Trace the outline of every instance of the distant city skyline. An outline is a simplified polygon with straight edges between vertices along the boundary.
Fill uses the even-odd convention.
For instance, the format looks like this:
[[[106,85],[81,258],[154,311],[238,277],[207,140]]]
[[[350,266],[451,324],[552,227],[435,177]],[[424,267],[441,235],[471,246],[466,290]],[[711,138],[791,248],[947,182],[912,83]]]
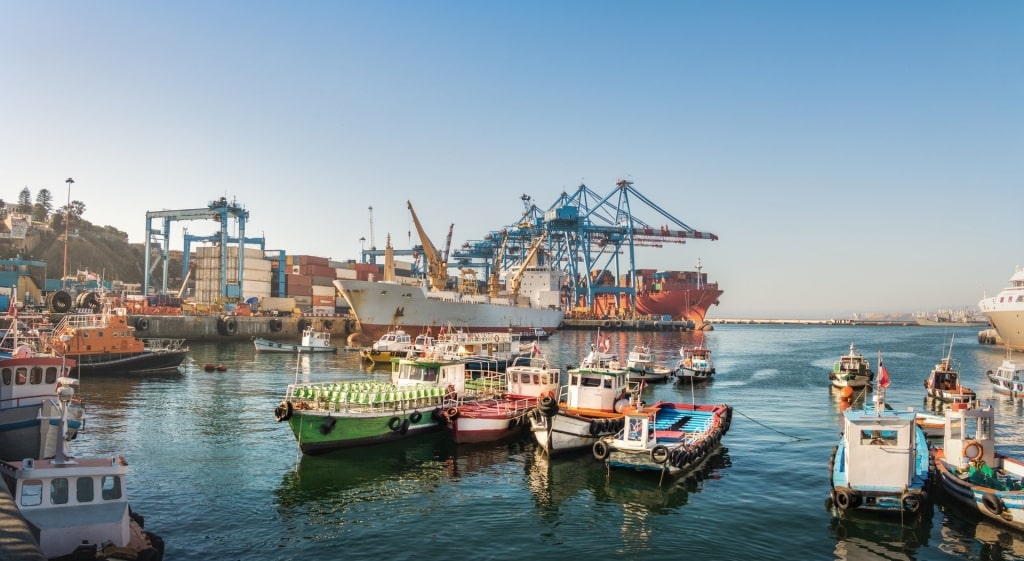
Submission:
[[[51,190],[56,208],[69,198],[86,202],[85,220],[125,230],[132,242],[142,243],[146,211],[199,208],[223,196],[250,210],[246,236],[264,236],[269,248],[346,260],[389,235],[398,249],[418,242],[405,202],[410,200],[434,244],[442,243],[452,223],[454,245],[515,223],[522,211],[522,193],[544,208],[582,183],[605,195],[623,178],[657,205],[696,230],[716,233],[721,239],[639,251],[638,267],[690,270],[700,258],[705,273],[725,291],[709,318],[836,318],[869,313],[911,313],[969,306],[1002,289],[1023,257],[1024,225],[1014,211],[1024,170],[1024,72],[1022,68],[1024,4],[1017,2],[698,3],[532,2],[500,4],[442,0],[438,2],[312,2],[293,4],[7,2],[0,26],[0,50],[8,86],[1,91],[0,188],[10,204],[24,187]],[[199,236],[217,231],[213,223],[178,223]],[[171,248],[182,248],[178,229]]]

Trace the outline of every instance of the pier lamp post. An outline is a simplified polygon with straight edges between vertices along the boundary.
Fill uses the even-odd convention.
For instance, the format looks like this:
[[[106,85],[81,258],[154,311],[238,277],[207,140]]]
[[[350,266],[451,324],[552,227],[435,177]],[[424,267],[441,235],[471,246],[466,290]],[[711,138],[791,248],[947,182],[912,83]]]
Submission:
[[[364,250],[365,251],[364,247],[366,239],[365,237],[360,237],[359,239],[361,252],[360,255],[360,262],[364,262],[365,257],[363,254]]]
[[[74,182],[73,178],[69,178],[65,180],[68,185],[67,194],[67,205],[65,209],[65,218],[64,216],[65,226],[64,257],[62,283],[62,290],[66,290],[67,267],[68,261],[68,247],[69,225],[71,212],[70,203],[70,192],[71,186]]]

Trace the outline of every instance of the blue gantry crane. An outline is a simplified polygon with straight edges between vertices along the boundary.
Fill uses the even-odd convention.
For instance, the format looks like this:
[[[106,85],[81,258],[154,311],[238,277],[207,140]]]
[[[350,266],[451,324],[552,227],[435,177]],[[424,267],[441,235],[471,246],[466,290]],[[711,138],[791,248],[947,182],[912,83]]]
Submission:
[[[168,294],[168,265],[170,229],[172,221],[195,220],[212,220],[220,223],[220,233],[201,239],[219,243],[221,253],[220,258],[220,294],[223,299],[240,298],[243,292],[244,244],[254,240],[259,243],[263,249],[263,238],[253,239],[245,238],[245,224],[250,213],[234,201],[230,202],[224,197],[209,203],[206,208],[176,210],[146,211],[146,232],[143,294],[150,294],[152,269],[159,263],[150,264],[153,240],[157,240],[163,268],[163,281],[158,294],[164,295]],[[227,279],[228,246],[233,243],[238,245],[238,285],[228,284]],[[227,234],[230,219],[237,221],[238,237],[231,237]],[[152,223],[154,219],[162,219],[162,229],[154,229]],[[187,273],[188,246],[185,247],[185,267]]]

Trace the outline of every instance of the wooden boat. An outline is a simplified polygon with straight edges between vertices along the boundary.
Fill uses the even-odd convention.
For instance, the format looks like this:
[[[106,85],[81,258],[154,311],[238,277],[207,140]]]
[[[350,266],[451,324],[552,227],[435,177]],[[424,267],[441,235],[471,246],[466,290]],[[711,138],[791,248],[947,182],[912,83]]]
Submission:
[[[645,407],[637,395],[633,395],[624,411],[624,427],[615,434],[604,436],[593,443],[592,451],[595,458],[605,462],[609,468],[626,468],[636,470],[657,472],[664,476],[676,477],[695,471],[719,450],[722,436],[728,431],[731,421],[732,408],[727,405],[705,405],[665,402],[659,402]]]
[[[887,407],[884,398],[884,386],[888,385],[887,374],[882,376],[873,403],[865,401],[864,407],[846,409],[843,418],[843,429],[837,445],[833,447],[829,463],[830,481],[829,510],[837,517],[854,510],[889,513],[917,514],[928,500],[927,487],[929,480],[929,452],[926,437],[917,423],[917,414],[914,410],[898,411]]]
[[[315,353],[322,352],[337,353],[337,346],[330,343],[331,333],[327,331],[316,331],[311,325],[304,329],[300,344],[289,344],[257,337],[252,338],[257,352]]]
[[[627,356],[626,365],[628,379],[632,381],[644,380],[648,382],[656,382],[665,381],[672,375],[673,370],[655,363],[654,355],[651,351],[649,346],[643,345],[635,345]]]
[[[408,352],[413,343],[411,335],[402,329],[392,329],[383,334],[372,344],[370,348],[361,350],[360,355],[363,360],[376,364],[390,364],[393,358],[404,358]]]
[[[630,383],[627,378],[627,371],[616,361],[608,360],[592,346],[590,352],[579,367],[567,370],[568,383],[560,389],[559,397],[543,396],[529,418],[531,432],[540,447],[551,455],[573,450],[590,449],[599,438],[618,432],[624,425],[622,410],[628,403],[628,396],[641,390],[642,383]]]
[[[1024,396],[1024,368],[1011,358],[1009,349],[1008,355],[994,373],[991,370],[986,373],[990,381],[993,390],[997,393],[1014,397]]]
[[[456,443],[495,441],[521,434],[528,422],[526,417],[537,405],[540,398],[544,396],[553,397],[558,390],[560,382],[560,370],[552,367],[542,355],[534,355],[527,357],[520,357],[504,371],[505,384],[500,394],[489,397],[483,395],[458,397],[454,412],[449,408],[444,412],[448,427]]]
[[[513,339],[512,334],[507,332],[470,332],[455,330],[448,326],[447,330],[436,338],[434,350],[446,358],[465,361],[467,370],[503,371],[519,357],[529,356],[534,346],[533,343],[523,343]]]
[[[288,422],[302,452],[313,454],[398,440],[442,429],[445,420],[443,414],[458,414],[455,406],[458,395],[466,391],[467,376],[464,362],[444,360],[434,354],[423,357],[408,357],[394,362],[391,381],[336,382],[332,383],[294,383],[287,386],[285,397],[275,409],[275,418],[280,422]]]
[[[0,474],[44,555],[49,559],[162,560],[164,551],[163,539],[145,530],[143,518],[129,508],[127,484],[128,467],[123,457],[97,458],[73,458],[64,450],[64,422],[58,424],[61,436],[56,455],[49,459],[26,458],[16,461],[0,461]],[[68,385],[62,390],[61,403],[66,411],[74,392]]]
[[[851,342],[849,352],[835,362],[829,376],[830,381],[833,387],[840,388],[848,387],[858,389],[868,386],[874,378],[874,374],[867,361],[860,352],[856,350]]]
[[[128,325],[127,309],[104,306],[99,313],[67,314],[57,323],[47,341],[49,349],[55,354],[75,361],[75,375],[98,374],[128,374],[162,372],[177,370],[190,351],[182,339],[151,338],[142,339],[135,336],[136,328]]]
[[[959,371],[953,364],[951,356],[952,344],[951,340],[949,351],[932,370],[924,382],[927,397],[949,403],[973,402],[977,397],[975,392],[971,389],[961,385]]]
[[[687,348],[680,349],[681,358],[677,366],[676,374],[678,381],[694,383],[711,381],[715,373],[715,368],[711,356],[711,350],[702,346]]]
[[[932,456],[938,481],[943,490],[943,495],[990,520],[1019,531],[1024,531],[1024,459],[1006,456],[996,450],[994,410],[991,405],[972,408],[963,403],[958,403],[946,410],[946,422],[942,448],[933,447]]]
[[[17,460],[28,457],[33,458],[53,457],[57,450],[58,438],[58,427],[62,414],[59,398],[61,390],[65,387],[75,387],[79,381],[68,376],[75,362],[48,355],[38,354],[26,346],[19,346],[11,356],[0,357],[0,459]],[[84,425],[84,407],[79,399],[68,400],[65,438],[73,440]]]

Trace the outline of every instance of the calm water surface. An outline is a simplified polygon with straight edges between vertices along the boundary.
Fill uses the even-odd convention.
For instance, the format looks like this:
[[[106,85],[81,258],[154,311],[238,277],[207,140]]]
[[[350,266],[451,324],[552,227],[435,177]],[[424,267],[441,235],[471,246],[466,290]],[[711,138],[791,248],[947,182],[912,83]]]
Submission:
[[[528,440],[479,445],[453,445],[442,433],[387,445],[303,458],[286,423],[275,423],[273,410],[292,380],[387,379],[388,372],[363,369],[356,353],[301,357],[256,353],[250,344],[193,344],[189,368],[181,374],[131,378],[86,378],[81,389],[89,414],[87,428],[73,444],[76,455],[123,454],[131,466],[130,493],[133,506],[166,541],[168,561],[223,559],[267,560],[346,559],[441,559],[455,556],[477,560],[597,558],[606,559],[867,559],[1024,559],[1024,537],[948,507],[942,499],[914,525],[864,518],[834,521],[823,506],[828,493],[827,459],[840,431],[841,404],[826,380],[831,364],[854,343],[873,363],[881,350],[893,380],[886,397],[894,407],[925,408],[923,381],[955,332],[954,358],[960,362],[964,382],[997,408],[998,439],[1005,452],[1024,453],[1024,403],[994,395],[983,374],[1003,360],[1002,350],[977,344],[976,328],[812,326],[721,326],[709,333],[610,334],[621,357],[642,337],[671,366],[681,345],[702,341],[714,351],[718,377],[709,387],[694,390],[671,382],[647,388],[645,399],[726,403],[734,406],[734,422],[722,443],[728,448],[697,478],[658,487],[658,478],[619,471],[609,473],[587,453],[548,460]],[[564,331],[539,345],[550,360],[562,367],[578,364],[594,333]],[[228,372],[204,372],[202,364],[226,364]]]

